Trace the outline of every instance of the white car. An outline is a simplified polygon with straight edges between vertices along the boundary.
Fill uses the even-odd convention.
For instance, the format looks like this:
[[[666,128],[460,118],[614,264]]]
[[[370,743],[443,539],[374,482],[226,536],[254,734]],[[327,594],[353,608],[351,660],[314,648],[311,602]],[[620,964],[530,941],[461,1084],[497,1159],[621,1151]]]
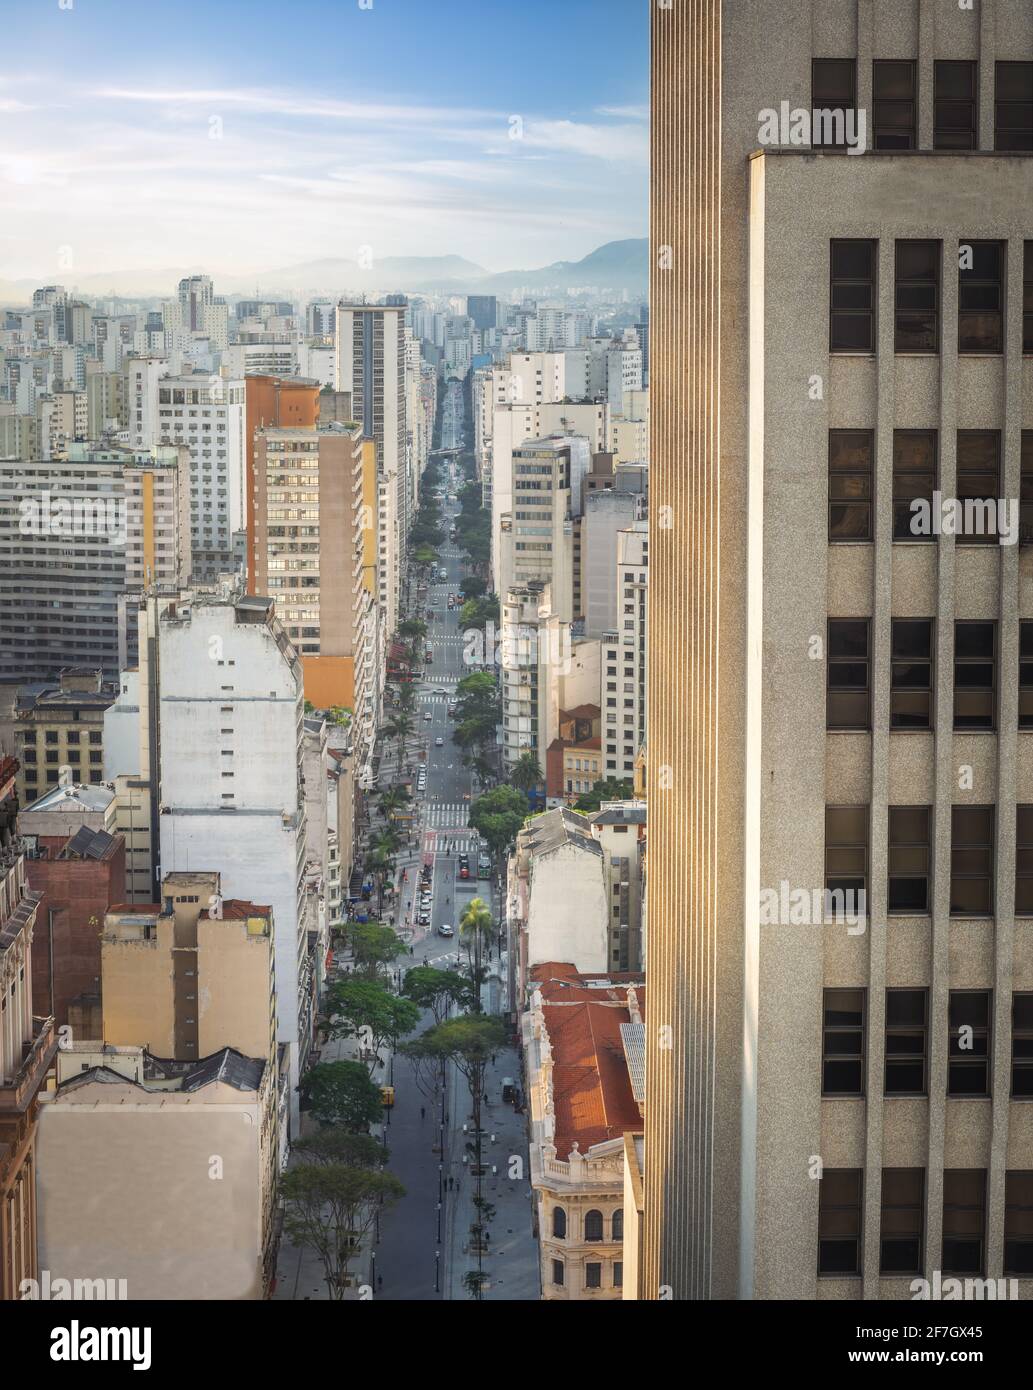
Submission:
[[[438,934],[443,937],[452,937],[454,933],[452,925],[447,923],[442,923],[437,929]]]
[[[432,721],[433,715],[432,711],[428,710],[424,712],[424,721]]]
[[[438,735],[435,739],[435,747],[443,747],[443,737]]]

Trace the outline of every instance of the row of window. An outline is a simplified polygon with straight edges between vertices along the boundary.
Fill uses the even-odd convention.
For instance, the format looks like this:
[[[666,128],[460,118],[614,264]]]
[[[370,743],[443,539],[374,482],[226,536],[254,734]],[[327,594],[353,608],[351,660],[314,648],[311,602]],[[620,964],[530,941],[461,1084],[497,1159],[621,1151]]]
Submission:
[[[952,498],[958,505],[949,522],[958,544],[997,544],[1008,537],[1014,518],[1006,511],[1002,514],[1001,434],[996,430],[964,430],[956,433],[956,478]],[[936,543],[947,516],[936,494],[940,487],[938,432],[934,430],[894,430],[892,460],[892,539]],[[830,543],[871,541],[874,537],[875,443],[873,430],[839,429],[828,432],[828,534]],[[1033,544],[1033,430],[1021,433],[1018,535],[1013,538],[1023,545]]]
[[[870,354],[876,353],[878,241],[871,239],[840,239],[831,241],[829,346],[831,353]],[[958,353],[969,355],[994,355],[1003,353],[1006,262],[1006,246],[1002,240],[960,240],[958,244]],[[941,279],[942,243],[937,240],[899,240],[895,242],[894,351],[899,354],[935,354],[941,351]],[[1033,242],[1024,242],[1023,295],[1023,353],[1033,353]]]
[[[930,1018],[928,989],[892,988],[885,991],[885,1021],[883,1095],[923,1097],[929,1092]],[[823,999],[822,1095],[828,1097],[863,1097],[866,1093],[867,989],[825,989]],[[992,1092],[992,990],[953,990],[949,992],[947,1097],[987,1098]],[[1033,1099],[1033,992],[1013,993],[1010,1094],[1013,1099]]]
[[[872,645],[870,618],[829,618],[827,628],[826,728],[837,731],[866,731],[872,728]],[[933,728],[935,673],[935,626],[934,619],[904,618],[891,620],[890,653],[890,728],[900,730],[929,730]],[[954,652],[953,729],[994,731],[998,723],[998,626],[996,621],[961,620],[954,623]],[[1033,729],[1033,620],[1019,624],[1018,729]]]
[[[879,1273],[888,1276],[922,1276],[925,1271],[925,1227],[926,1171],[921,1168],[886,1168],[882,1169]],[[986,1277],[987,1173],[985,1169],[945,1169],[943,1173],[942,1239],[940,1270],[943,1275]],[[818,1265],[819,1275],[857,1276],[863,1272],[863,1241],[864,1171],[859,1169],[826,1169],[820,1181]],[[1006,1173],[1005,1192],[1003,1274],[1014,1278],[1033,1275],[1033,1170],[1014,1170]]]
[[[599,1262],[586,1262],[584,1266],[584,1288],[599,1289],[603,1287],[602,1275],[604,1266]],[[564,1287],[566,1280],[566,1269],[564,1261],[556,1259],[552,1261],[552,1284],[557,1287]],[[612,1265],[612,1287],[618,1289],[623,1287],[623,1261],[615,1261]]]
[[[872,114],[871,147],[877,150],[907,150],[917,148],[918,74],[915,60],[874,60],[872,66]],[[978,148],[979,64],[971,60],[938,60],[933,63],[933,148],[952,150],[974,150]],[[999,61],[995,63],[994,149],[1001,152],[1033,150],[1033,61]],[[857,111],[857,60],[823,58],[812,61],[812,107],[818,110]],[[811,143],[820,148],[835,148],[846,144],[846,133],[840,125],[818,133]]]
[[[606,1239],[604,1217],[602,1211],[594,1208],[585,1213],[583,1225],[583,1240],[588,1241],[602,1241]],[[552,1212],[552,1236],[557,1239],[565,1239],[567,1234],[567,1215],[564,1207],[556,1206]],[[614,1241],[621,1241],[623,1237],[623,1208],[617,1208],[611,1214],[611,1234],[609,1238]]]
[[[995,806],[955,805],[951,809],[950,876],[950,914],[958,917],[992,916],[995,909]],[[933,808],[929,806],[891,806],[888,810],[888,866],[887,911],[892,914],[925,915],[931,912],[933,881]],[[869,810],[868,806],[825,807],[825,858],[826,892],[832,902],[869,902]],[[1016,807],[1016,869],[1014,903],[1016,916],[1033,916],[1033,804]]]

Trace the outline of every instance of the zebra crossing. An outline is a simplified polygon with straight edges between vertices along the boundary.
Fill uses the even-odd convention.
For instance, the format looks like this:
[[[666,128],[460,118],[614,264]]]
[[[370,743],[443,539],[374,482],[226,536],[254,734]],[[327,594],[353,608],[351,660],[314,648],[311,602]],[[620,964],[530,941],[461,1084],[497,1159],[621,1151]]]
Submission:
[[[425,806],[425,827],[452,829],[468,826],[469,804],[464,801],[459,803],[435,802]]]
[[[469,857],[480,853],[480,841],[476,833],[464,834],[457,830],[442,830],[436,832],[432,831],[425,834],[423,844],[423,854],[445,853],[446,844],[452,854],[466,853]]]

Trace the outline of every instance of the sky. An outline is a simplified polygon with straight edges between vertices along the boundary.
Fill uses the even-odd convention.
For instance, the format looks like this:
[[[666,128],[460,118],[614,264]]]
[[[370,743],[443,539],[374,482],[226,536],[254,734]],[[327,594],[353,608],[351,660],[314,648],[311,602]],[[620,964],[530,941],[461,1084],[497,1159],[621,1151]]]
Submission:
[[[112,270],[174,268],[245,274],[331,257],[457,254],[494,272],[577,259],[607,241],[647,235],[648,0],[251,0],[0,0],[0,281],[32,277],[69,283],[77,276]]]

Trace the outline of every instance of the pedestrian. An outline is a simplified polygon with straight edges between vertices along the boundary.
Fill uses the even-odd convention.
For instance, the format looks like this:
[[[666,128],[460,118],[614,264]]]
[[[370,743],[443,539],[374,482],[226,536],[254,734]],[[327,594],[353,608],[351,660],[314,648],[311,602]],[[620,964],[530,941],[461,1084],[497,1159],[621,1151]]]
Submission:
[[[425,1107],[421,1105],[420,1111],[421,1121],[425,1120]]]
[[[378,1291],[382,1289],[383,1283],[383,1276],[378,1274]]]
[[[410,956],[414,956],[414,946],[412,945],[411,944],[409,950]],[[408,924],[408,917],[407,919],[407,926]]]

